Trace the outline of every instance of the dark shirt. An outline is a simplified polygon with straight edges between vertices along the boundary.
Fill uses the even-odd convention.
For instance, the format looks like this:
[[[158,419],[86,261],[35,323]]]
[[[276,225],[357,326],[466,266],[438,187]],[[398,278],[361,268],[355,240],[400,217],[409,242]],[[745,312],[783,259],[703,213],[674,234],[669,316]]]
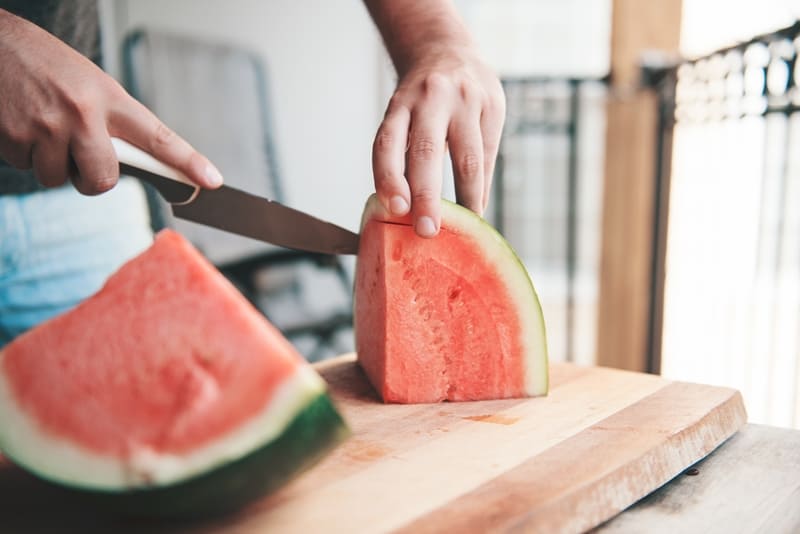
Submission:
[[[82,54],[90,58],[100,66],[101,62],[99,20],[97,0],[0,0],[0,8],[26,19],[41,27],[69,45]],[[35,191],[44,188],[36,181],[31,170],[17,170],[0,159],[0,194],[15,194]]]

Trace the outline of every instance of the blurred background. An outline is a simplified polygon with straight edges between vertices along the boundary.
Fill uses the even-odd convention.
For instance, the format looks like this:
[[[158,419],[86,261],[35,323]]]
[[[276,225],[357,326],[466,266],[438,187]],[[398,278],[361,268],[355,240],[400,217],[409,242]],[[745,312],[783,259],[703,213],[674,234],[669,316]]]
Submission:
[[[509,107],[488,219],[507,237],[528,267],[545,310],[551,359],[661,373],[670,378],[730,386],[742,390],[752,422],[800,427],[800,119],[799,0],[455,0],[485,58],[501,75]],[[372,139],[396,80],[379,37],[362,4],[356,0],[169,0],[102,0],[106,68],[168,124],[212,157],[230,184],[270,196],[351,229],[357,228],[364,200],[373,191],[370,161]],[[154,221],[183,230],[312,361],[353,349],[350,304],[353,260],[290,253],[168,219],[154,200]],[[450,178],[445,195],[453,196]]]

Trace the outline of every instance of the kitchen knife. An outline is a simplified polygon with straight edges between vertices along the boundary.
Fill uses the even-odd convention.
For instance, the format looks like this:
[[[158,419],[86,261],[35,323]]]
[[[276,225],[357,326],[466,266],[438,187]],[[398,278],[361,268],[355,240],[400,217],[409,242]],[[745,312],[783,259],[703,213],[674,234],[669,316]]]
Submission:
[[[203,189],[192,182],[181,172],[121,139],[111,138],[119,162],[121,173],[136,177],[152,185],[170,205],[173,213],[177,217],[269,243],[289,248],[327,254],[357,254],[359,236],[350,231],[279,203],[224,185],[216,189]]]

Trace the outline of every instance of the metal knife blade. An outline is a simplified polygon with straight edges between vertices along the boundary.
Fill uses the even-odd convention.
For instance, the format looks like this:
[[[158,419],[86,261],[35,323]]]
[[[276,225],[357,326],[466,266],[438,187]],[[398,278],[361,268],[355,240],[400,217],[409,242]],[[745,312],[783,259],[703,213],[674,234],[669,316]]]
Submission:
[[[202,189],[189,181],[183,174],[159,161],[148,154],[120,139],[111,138],[120,164],[120,171],[144,180],[154,186],[166,201],[170,203],[173,214],[177,217],[288,248],[326,254],[358,254],[359,235],[348,230],[277,202],[227,186],[212,190]]]
[[[356,254],[358,250],[359,236],[350,231],[279,203],[227,186],[212,190],[201,189],[193,200],[185,204],[172,205],[172,210],[175,216],[230,232],[289,248],[328,254]]]

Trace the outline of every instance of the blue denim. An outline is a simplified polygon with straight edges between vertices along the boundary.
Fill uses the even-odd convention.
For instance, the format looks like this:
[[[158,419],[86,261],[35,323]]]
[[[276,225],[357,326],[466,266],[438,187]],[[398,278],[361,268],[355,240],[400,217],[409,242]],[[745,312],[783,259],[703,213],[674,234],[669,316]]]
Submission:
[[[0,347],[31,327],[68,310],[101,288],[107,278],[126,261],[145,249],[152,241],[146,198],[141,185],[133,179],[124,178],[109,192],[93,197],[83,196],[70,186],[19,195],[0,195]],[[88,336],[92,325],[86,325]]]

